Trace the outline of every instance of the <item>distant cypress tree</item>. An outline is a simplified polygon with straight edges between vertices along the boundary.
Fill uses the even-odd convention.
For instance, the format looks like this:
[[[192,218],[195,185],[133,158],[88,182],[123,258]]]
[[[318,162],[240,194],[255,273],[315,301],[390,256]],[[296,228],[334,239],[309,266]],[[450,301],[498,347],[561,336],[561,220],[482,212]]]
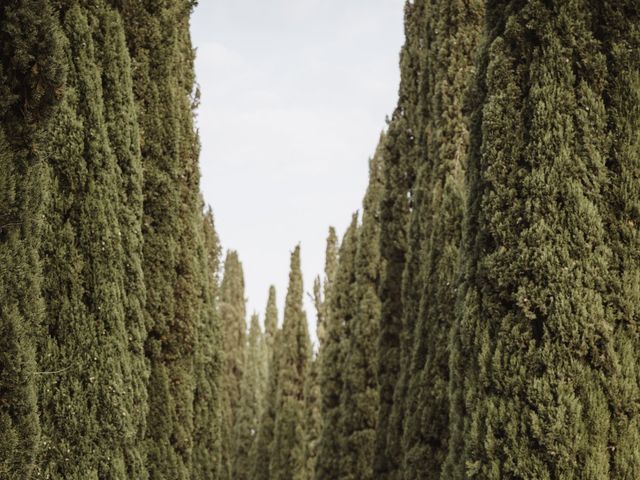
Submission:
[[[251,464],[250,460],[259,426],[262,401],[261,354],[260,348],[262,334],[259,323],[259,318],[257,314],[252,314],[249,333],[245,350],[244,365],[244,372],[241,380],[239,404],[237,414],[237,418],[234,428],[235,451],[233,457],[233,480],[252,480]]]
[[[415,176],[416,163],[421,156],[422,147],[416,140],[421,128],[419,93],[426,78],[421,69],[423,62],[422,55],[426,40],[423,36],[423,18],[424,0],[417,0],[405,4],[405,43],[400,54],[400,65],[401,75],[398,104],[390,121],[382,151],[385,189],[381,205],[381,233],[380,244],[382,261],[384,265],[380,288],[381,312],[378,353],[378,378],[380,389],[374,470],[376,478],[383,480],[398,478],[400,460],[402,455],[401,444],[407,379],[405,370],[410,356],[411,337],[415,316],[403,313],[403,282],[408,244],[408,222],[413,203],[412,192]]]
[[[320,362],[317,353],[310,361],[308,372],[305,382],[304,388],[305,410],[304,418],[306,419],[304,437],[304,457],[307,479],[313,479],[315,474],[319,447],[319,443],[322,430],[322,400],[319,380],[320,370]]]
[[[244,358],[246,341],[246,314],[244,286],[244,276],[237,252],[228,251],[224,265],[224,273],[220,293],[220,315],[223,328],[225,352],[226,387],[230,400],[231,418],[230,420],[232,427],[235,423],[235,419],[240,399],[240,386],[243,373]]]
[[[316,311],[316,333],[319,344],[319,348],[311,363],[305,386],[305,408],[307,421],[305,447],[306,451],[305,455],[308,479],[315,478],[317,459],[319,454],[321,437],[323,428],[321,383],[322,357],[319,351],[326,341],[326,322],[329,312],[329,300],[338,263],[338,241],[334,226],[330,227],[326,242],[324,282],[317,276],[314,282],[314,294],[313,298]]]
[[[199,327],[195,369],[196,373],[196,388],[194,398],[194,439],[192,480],[217,480],[222,459],[221,426],[222,418],[221,414],[222,402],[221,382],[222,366],[222,334],[217,309],[221,247],[219,239],[215,230],[212,212],[210,208],[204,216],[203,227],[205,253],[204,272],[207,280],[204,285],[205,289],[203,293],[205,306]]]
[[[281,339],[281,331],[277,328],[278,314],[276,302],[276,293],[275,286],[270,286],[265,316],[265,343],[267,347],[268,371],[267,389],[265,393],[264,406],[260,421],[254,450],[252,463],[254,480],[270,480],[269,467],[274,431],[276,412],[276,404],[278,369],[278,361]]]
[[[343,449],[343,443],[341,425],[341,398],[343,386],[344,362],[343,340],[346,333],[345,324],[351,321],[355,313],[355,305],[353,297],[353,289],[355,281],[355,260],[358,234],[357,215],[353,214],[351,223],[344,236],[339,250],[338,261],[331,289],[326,300],[329,302],[325,328],[325,338],[319,353],[321,361],[320,384],[322,403],[322,430],[317,458],[315,479],[320,480],[330,480],[340,478]]]
[[[36,362],[35,337],[43,320],[44,300],[41,294],[42,276],[40,242],[44,227],[42,218],[44,201],[50,193],[44,151],[50,118],[62,97],[66,66],[62,36],[56,16],[49,0],[26,0],[6,3],[0,9],[0,171],[0,303],[0,433],[0,477],[9,480],[32,479],[40,437],[37,401],[37,380],[41,372]]]
[[[280,349],[277,359],[277,374],[276,413],[269,471],[271,480],[305,480],[307,473],[304,460],[304,432],[306,419],[304,417],[304,386],[311,356],[311,349],[306,316],[303,307],[303,287],[300,260],[300,247],[297,246],[291,256],[291,263],[285,308]]]
[[[412,350],[408,366],[408,388],[405,398],[402,479],[440,479],[441,467],[448,450],[448,377],[449,352],[447,348],[450,328],[454,321],[463,210],[465,200],[464,175],[469,139],[464,97],[474,77],[474,63],[479,44],[483,14],[483,1],[471,2],[437,2],[424,7],[424,37],[430,39],[424,53],[422,71],[427,72],[420,94],[422,122],[418,140],[426,148],[416,167],[417,175],[409,231],[408,258],[404,289],[405,315],[415,316],[415,329],[409,340]]]
[[[333,285],[334,278],[338,263],[338,250],[339,248],[337,235],[334,227],[330,227],[327,239],[326,240],[325,259],[324,280],[321,280],[319,276],[315,278],[314,287],[314,304],[316,311],[316,328],[319,345],[322,345],[325,339],[326,323],[328,316],[330,303],[329,298]]]
[[[363,203],[362,226],[358,229],[357,246],[354,262],[354,276],[355,284],[351,287],[355,311],[352,319],[345,324],[346,331],[342,341],[342,348],[344,357],[342,391],[340,403],[341,417],[342,456],[340,478],[354,480],[366,480],[374,478],[373,467],[378,398],[378,386],[376,376],[376,355],[381,303],[378,294],[381,273],[380,250],[380,203],[383,192],[382,161],[380,149],[384,143],[384,136],[381,136],[378,150],[370,162],[369,171],[369,185]]]
[[[570,478],[593,479],[610,478],[608,433],[611,427],[606,378],[613,370],[611,355],[613,349],[612,326],[605,315],[606,273],[612,253],[605,243],[603,196],[607,182],[606,154],[607,144],[604,92],[607,64],[593,30],[600,22],[588,1],[576,0],[564,2],[506,2],[487,3],[487,40],[483,51],[471,127],[471,152],[468,165],[469,197],[462,252],[465,258],[461,309],[452,335],[452,425],[450,449],[443,478]]]

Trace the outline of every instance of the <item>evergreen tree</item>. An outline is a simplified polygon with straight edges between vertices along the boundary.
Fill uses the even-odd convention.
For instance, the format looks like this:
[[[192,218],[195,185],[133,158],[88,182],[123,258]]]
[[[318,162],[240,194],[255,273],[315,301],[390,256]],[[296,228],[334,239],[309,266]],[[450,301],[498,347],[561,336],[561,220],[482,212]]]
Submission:
[[[118,163],[136,163],[136,146],[126,153],[111,146],[108,122],[131,107],[130,102],[117,103],[119,99],[131,97],[126,84],[114,86],[112,102],[105,102],[104,84],[110,76],[127,77],[127,52],[122,43],[122,26],[116,14],[100,2],[85,7],[69,1],[61,10],[69,75],[64,99],[52,121],[46,152],[51,166],[52,193],[46,212],[47,229],[41,246],[45,277],[43,292],[46,299],[46,319],[39,341],[39,368],[46,373],[41,376],[39,400],[43,438],[37,475],[46,478],[126,478],[131,474],[144,478],[143,457],[139,442],[144,426],[135,415],[144,411],[144,370],[133,371],[142,366],[140,310],[125,314],[128,253],[136,263],[135,227],[130,233],[132,245],[123,243],[121,221],[128,215],[139,215],[139,204],[121,205],[123,190]],[[136,131],[123,124],[120,138],[113,137],[114,144],[127,135],[135,137]],[[130,295],[134,304],[145,298],[143,290]],[[140,176],[133,176],[124,182],[140,182]],[[134,282],[139,272],[133,271]]]
[[[196,389],[194,397],[194,429],[193,470],[191,478],[195,480],[217,480],[221,463],[221,426],[222,418],[221,414],[222,400],[221,385],[222,363],[222,350],[221,331],[217,308],[217,303],[221,246],[214,226],[213,215],[210,208],[204,217],[203,228],[205,252],[204,273],[207,279],[203,293],[205,306],[202,319],[199,326],[196,359]]]
[[[317,457],[315,479],[320,480],[340,479],[343,447],[341,424],[341,398],[343,386],[344,354],[342,342],[346,333],[345,324],[351,321],[355,313],[353,294],[355,279],[355,260],[358,233],[357,216],[354,214],[350,225],[345,234],[340,247],[337,266],[332,287],[328,295],[328,315],[326,322],[325,341],[320,347],[319,353],[321,361],[320,384],[322,403],[322,430]]]
[[[38,371],[34,342],[35,336],[43,320],[44,300],[41,294],[42,276],[41,260],[39,256],[41,235],[43,231],[43,203],[49,192],[44,150],[50,118],[61,98],[65,77],[65,63],[62,34],[49,0],[24,0],[5,3],[0,9],[0,168],[2,172],[0,176],[0,433],[0,477],[8,480],[32,478],[40,437],[37,398],[37,379],[43,372]]]
[[[276,302],[276,293],[275,286],[270,286],[265,316],[265,343],[267,348],[268,370],[268,379],[263,410],[259,425],[257,437],[255,443],[252,463],[254,480],[270,480],[269,467],[273,438],[276,413],[276,403],[279,355],[282,331],[277,328],[278,314]]]
[[[220,315],[223,329],[225,352],[225,372],[226,382],[225,387],[229,396],[230,406],[230,425],[235,425],[235,420],[240,398],[240,388],[243,372],[246,338],[246,312],[244,292],[244,277],[242,267],[236,251],[228,251],[224,265],[224,273],[220,293]]]
[[[250,460],[259,426],[263,397],[261,371],[261,353],[262,333],[260,328],[258,315],[254,313],[251,318],[249,334],[245,351],[244,366],[244,373],[241,379],[239,404],[234,434],[235,443],[233,475],[234,480],[252,479]]]
[[[304,386],[311,355],[311,348],[308,331],[306,315],[303,309],[303,287],[300,263],[300,247],[297,246],[291,256],[291,264],[282,331],[282,335],[277,368],[276,413],[269,471],[271,480],[306,480],[307,474],[304,459],[304,432],[306,420],[304,416]]]
[[[153,2],[117,2],[125,21],[126,39],[134,65],[133,84],[141,136],[141,150],[144,170],[143,267],[147,293],[146,316],[148,334],[145,349],[150,366],[148,391],[149,405],[147,416],[147,463],[150,479],[169,478],[180,480],[190,478],[192,461],[196,347],[198,326],[204,306],[198,253],[203,247],[201,202],[199,196],[198,143],[193,124],[194,93],[193,52],[189,36],[189,16],[194,3],[188,0]]]
[[[464,175],[468,146],[468,123],[464,109],[466,93],[473,78],[475,60],[483,17],[483,1],[465,2],[454,1],[429,4],[424,11],[424,37],[430,39],[424,53],[422,71],[428,72],[420,94],[422,122],[418,140],[426,148],[416,167],[417,177],[414,192],[414,207],[411,213],[404,291],[404,315],[415,316],[415,329],[409,340],[412,351],[408,366],[408,388],[405,399],[402,476],[405,480],[439,478],[442,464],[448,448],[448,340],[450,328],[454,320],[456,293],[464,200]]]
[[[384,480],[398,478],[404,410],[407,383],[406,368],[410,354],[411,335],[415,318],[411,312],[403,314],[403,282],[408,244],[408,222],[413,203],[412,193],[417,162],[422,156],[422,146],[416,140],[421,128],[421,117],[419,95],[426,77],[421,68],[423,64],[422,53],[426,40],[423,36],[423,12],[425,0],[417,0],[405,4],[405,43],[400,54],[400,65],[401,77],[398,104],[390,121],[382,150],[385,187],[380,211],[381,221],[380,245],[383,270],[380,289],[381,309],[378,354],[378,380],[380,389],[374,465],[375,477]]]
[[[316,467],[323,427],[321,382],[322,358],[318,350],[311,363],[305,386],[305,405],[307,422],[305,446],[306,450],[305,454],[308,478],[315,478]],[[316,332],[320,350],[326,339],[326,322],[329,312],[329,301],[338,262],[338,241],[334,226],[330,227],[326,242],[324,280],[323,282],[318,275],[314,282],[314,294],[313,298],[316,311]]]
[[[595,30],[600,21],[588,1],[574,0],[563,2],[495,2],[487,4],[487,39],[483,50],[471,127],[468,214],[464,225],[462,303],[452,336],[451,379],[452,384],[451,441],[443,478],[572,478],[591,479],[611,478],[608,436],[611,426],[606,377],[612,372],[613,326],[605,314],[606,270],[612,254],[606,243],[603,197],[606,182],[607,122],[603,92],[606,82],[606,58],[600,51]]]
[[[322,282],[319,276],[315,278],[314,287],[314,304],[316,311],[316,328],[319,345],[322,345],[325,339],[326,327],[326,323],[328,316],[330,303],[329,298],[333,285],[334,277],[338,262],[338,248],[339,248],[337,235],[334,227],[330,227],[326,241],[325,260],[324,279]]]
[[[100,61],[104,102],[104,113],[109,143],[117,161],[116,174],[118,181],[118,235],[120,239],[124,261],[123,296],[124,319],[128,337],[129,361],[125,382],[130,389],[126,410],[133,423],[125,434],[126,445],[125,450],[128,478],[146,478],[145,455],[142,447],[146,425],[145,411],[147,404],[146,383],[148,379],[148,371],[144,351],[146,332],[144,313],[146,294],[142,265],[142,217],[143,213],[142,178],[142,167],[140,149],[140,138],[133,94],[131,63],[125,39],[123,23],[118,11],[99,3],[96,7],[94,35],[96,54]]]
[[[379,150],[371,160],[369,170],[369,185],[364,199],[362,225],[358,230],[357,246],[354,262],[354,283],[351,288],[355,311],[352,320],[345,322],[345,334],[342,340],[342,348],[344,357],[342,391],[340,403],[342,455],[340,479],[361,480],[373,479],[373,467],[378,397],[375,360],[381,307],[378,292],[381,272],[380,253],[380,203],[383,191],[381,151]],[[383,145],[385,136],[381,136],[379,146]]]

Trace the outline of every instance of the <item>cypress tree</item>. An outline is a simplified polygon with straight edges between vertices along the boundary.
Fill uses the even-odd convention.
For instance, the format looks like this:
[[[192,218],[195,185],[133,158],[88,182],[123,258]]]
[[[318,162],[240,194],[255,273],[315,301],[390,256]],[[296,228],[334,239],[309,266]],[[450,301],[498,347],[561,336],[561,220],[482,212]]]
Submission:
[[[421,72],[421,51],[426,40],[422,37],[424,0],[418,0],[405,4],[405,42],[400,55],[400,70],[401,76],[398,104],[390,121],[382,151],[385,188],[381,204],[381,222],[380,245],[383,270],[380,287],[381,311],[378,348],[378,380],[380,389],[374,465],[374,475],[382,480],[397,478],[401,448],[401,443],[407,380],[405,369],[409,355],[410,334],[413,330],[414,316],[403,314],[403,281],[406,259],[409,214],[413,205],[412,193],[417,159],[421,157],[421,146],[416,140],[420,128],[419,95],[421,84],[425,77]]]
[[[638,163],[640,159],[640,53],[640,10],[637,2],[623,1],[619,2],[598,2],[595,26],[595,34],[602,43],[608,70],[604,93],[610,142],[607,157],[608,181],[604,192],[608,207],[605,218],[605,228],[612,251],[612,261],[609,269],[607,307],[606,314],[613,324],[613,335],[615,350],[613,371],[608,373],[609,406],[612,419],[608,443],[610,478],[637,478],[640,474],[640,459],[636,448],[640,440],[640,412],[638,408],[640,397],[640,386],[638,380],[638,352],[640,347],[637,325],[640,288],[640,260],[637,255],[640,238],[638,233],[640,192]]]
[[[39,254],[43,224],[42,217],[44,200],[49,193],[44,148],[50,118],[61,98],[65,77],[65,64],[62,35],[50,2],[46,0],[25,0],[5,3],[0,9],[0,168],[2,172],[0,179],[0,432],[0,476],[9,480],[31,478],[38,449],[40,431],[37,402],[37,380],[40,373],[36,361],[35,336],[43,320],[44,300],[41,294],[42,270]]]
[[[611,425],[605,378],[612,372],[612,324],[605,316],[606,272],[611,253],[605,242],[603,195],[607,179],[605,155],[607,145],[605,105],[602,97],[606,79],[606,60],[592,29],[599,22],[587,1],[575,0],[564,2],[496,2],[487,4],[487,38],[482,55],[471,127],[468,215],[464,225],[462,303],[452,336],[452,436],[443,478],[610,478],[608,434]]]
[[[133,84],[141,135],[141,148],[144,170],[143,267],[147,292],[146,316],[148,335],[145,348],[150,367],[147,431],[148,469],[151,478],[186,479],[191,473],[195,380],[195,361],[198,324],[204,309],[198,252],[202,247],[202,216],[199,194],[198,143],[193,124],[194,93],[193,52],[189,36],[189,16],[194,3],[189,0],[146,2],[118,2],[125,24],[127,42],[134,66]]]
[[[246,312],[244,292],[244,277],[242,267],[236,251],[229,251],[225,259],[224,272],[220,293],[220,314],[223,330],[225,350],[226,388],[229,396],[231,417],[230,424],[234,425],[240,398],[240,386],[243,372],[246,338]]]
[[[61,9],[69,74],[65,98],[53,119],[47,146],[53,188],[46,215],[48,227],[42,246],[47,322],[43,326],[39,350],[40,368],[48,374],[41,376],[39,399],[43,434],[38,475],[47,478],[127,478],[129,474],[144,476],[139,442],[143,427],[134,415],[142,410],[144,371],[134,372],[131,368],[142,366],[139,323],[128,328],[125,311],[127,258],[121,235],[120,221],[128,207],[135,214],[136,205],[122,206],[118,158],[111,146],[108,123],[114,111],[128,108],[131,104],[105,104],[102,83],[110,75],[127,75],[120,67],[126,65],[127,53],[117,41],[122,34],[122,27],[109,9],[99,2],[89,7],[81,7],[77,2],[69,2]],[[98,52],[107,51],[102,42],[109,41],[112,49],[102,57]],[[123,135],[136,134],[123,125]],[[138,334],[137,342],[128,338],[133,331]],[[132,299],[138,295],[144,298],[144,291],[132,294]],[[126,157],[123,162],[136,161]],[[140,177],[129,179],[135,183]]]
[[[322,364],[322,357],[319,351],[313,356],[305,386],[305,405],[307,422],[305,446],[306,450],[305,455],[308,479],[314,478],[320,446],[320,442],[323,428],[321,380]],[[324,282],[317,276],[314,282],[314,293],[313,298],[316,311],[316,331],[320,350],[326,341],[326,323],[329,312],[329,299],[332,288],[338,261],[338,241],[334,226],[330,227],[328,236],[326,240]]]
[[[280,349],[281,333],[277,326],[278,316],[275,286],[270,286],[265,315],[265,342],[267,351],[268,369],[268,375],[267,388],[265,393],[264,406],[260,421],[252,459],[253,474],[252,478],[256,480],[270,480],[269,467],[274,431],[276,412],[276,404],[278,369],[278,358]]]
[[[422,122],[418,142],[424,145],[424,153],[416,166],[417,176],[414,192],[415,205],[410,218],[407,268],[403,295],[405,314],[415,316],[415,329],[409,341],[412,351],[408,368],[408,389],[406,394],[402,452],[403,456],[402,476],[405,480],[440,478],[441,467],[448,448],[448,368],[449,356],[447,347],[450,327],[454,320],[459,257],[464,199],[464,175],[468,146],[468,122],[465,110],[465,96],[474,74],[474,63],[481,30],[483,2],[434,2],[424,9],[424,38],[428,39],[422,67],[425,77],[420,94]]]
[[[332,292],[334,278],[338,263],[338,248],[339,248],[337,235],[334,227],[330,227],[326,241],[325,258],[324,279],[322,282],[319,276],[315,278],[314,287],[314,304],[316,311],[316,328],[319,345],[322,345],[325,339],[326,324],[329,313],[330,302],[329,299],[331,290]]]
[[[258,315],[254,313],[251,317],[249,333],[245,350],[244,363],[244,371],[241,381],[239,403],[236,422],[234,426],[235,451],[233,457],[234,464],[233,469],[233,478],[239,480],[247,480],[252,478],[250,458],[253,450],[260,419],[263,397],[261,371],[261,353],[262,333],[260,328]]]
[[[149,377],[144,352],[146,332],[144,313],[146,294],[142,266],[142,217],[143,213],[142,178],[142,167],[140,149],[140,138],[133,94],[131,63],[125,39],[123,23],[118,11],[99,3],[96,7],[94,37],[97,48],[96,52],[101,64],[105,122],[110,145],[117,162],[116,173],[118,184],[118,234],[121,244],[124,261],[123,296],[124,319],[127,332],[129,355],[125,382],[129,388],[126,411],[133,422],[125,434],[126,445],[125,450],[128,478],[146,478],[145,455],[142,447],[146,425],[145,411],[147,404],[146,383]]]
[[[210,208],[203,218],[204,251],[205,259],[203,263],[206,280],[203,293],[205,306],[199,327],[196,360],[196,388],[194,396],[194,435],[192,480],[217,480],[221,463],[221,426],[222,418],[221,414],[222,400],[221,384],[222,362],[221,328],[217,310],[217,301],[221,251],[220,242],[215,230],[212,212]]]
[[[343,443],[341,425],[341,398],[343,386],[344,354],[342,341],[346,333],[346,323],[350,322],[356,312],[353,297],[353,289],[355,281],[355,259],[357,244],[357,215],[354,214],[350,225],[345,234],[340,247],[337,265],[333,280],[333,284],[327,298],[329,303],[324,342],[320,347],[321,368],[320,377],[320,384],[322,403],[322,428],[316,466],[316,480],[330,480],[340,478],[343,449]]]
[[[276,404],[276,413],[269,471],[271,480],[303,480],[307,478],[304,457],[304,431],[306,419],[304,417],[304,385],[311,356],[311,350],[306,315],[303,309],[303,287],[300,263],[300,248],[298,245],[292,253],[288,288],[286,300],[280,350],[278,354]]]
[[[351,287],[355,311],[352,319],[345,323],[346,330],[342,343],[342,348],[344,357],[342,391],[340,405],[341,415],[342,459],[340,473],[342,479],[362,480],[373,479],[373,467],[378,397],[375,360],[381,307],[378,292],[381,271],[380,254],[380,202],[383,190],[381,150],[370,160],[369,171],[369,185],[363,203],[362,225],[358,230],[357,246],[354,262],[354,283]],[[381,135],[380,146],[385,142]]]

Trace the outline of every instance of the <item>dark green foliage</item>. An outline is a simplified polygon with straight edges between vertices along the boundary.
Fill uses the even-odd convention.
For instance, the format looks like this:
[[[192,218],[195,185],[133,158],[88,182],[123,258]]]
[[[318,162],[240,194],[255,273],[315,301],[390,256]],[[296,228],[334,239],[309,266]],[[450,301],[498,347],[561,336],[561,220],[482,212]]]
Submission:
[[[65,64],[62,47],[62,36],[48,0],[10,2],[0,7],[0,298],[0,477],[9,480],[32,478],[40,437],[37,403],[37,381],[39,374],[35,355],[34,338],[43,319],[44,301],[41,294],[42,270],[39,254],[43,223],[43,201],[50,192],[43,153],[49,118],[60,98],[64,82]]]
[[[303,309],[303,287],[300,263],[300,247],[297,246],[291,256],[291,264],[279,353],[277,359],[276,413],[269,471],[271,480],[305,480],[307,476],[304,447],[304,432],[306,424],[304,402],[304,386],[311,358],[311,348],[308,331],[306,315]]]
[[[405,370],[410,356],[410,337],[415,319],[412,314],[403,315],[403,295],[402,289],[408,243],[408,225],[410,212],[413,205],[412,196],[416,164],[422,153],[422,147],[416,140],[421,124],[419,93],[425,76],[421,70],[421,50],[427,39],[422,38],[424,0],[405,4],[405,44],[402,49],[400,59],[401,79],[398,104],[389,125],[382,150],[385,190],[381,205],[381,232],[380,243],[383,271],[380,288],[381,308],[378,355],[379,407],[374,470],[376,477],[382,480],[398,478],[407,379]]]
[[[342,370],[342,392],[340,402],[340,424],[342,451],[340,478],[354,480],[374,479],[373,467],[378,398],[378,388],[376,374],[376,356],[381,304],[378,295],[381,271],[380,252],[380,203],[383,191],[382,162],[380,149],[370,161],[369,176],[369,185],[364,199],[362,224],[357,233],[357,248],[353,265],[355,283],[351,288],[354,312],[353,316],[349,321],[345,321],[345,331],[341,342],[344,359]],[[384,136],[380,136],[380,147],[384,142]],[[342,278],[338,275],[336,282]]]
[[[351,321],[355,313],[355,305],[353,294],[355,279],[355,260],[358,234],[357,215],[354,215],[340,247],[337,265],[333,280],[333,284],[326,300],[328,302],[324,341],[320,348],[319,357],[321,362],[320,381],[322,404],[321,410],[323,422],[316,466],[316,480],[330,480],[340,478],[343,449],[341,425],[341,399],[343,386],[344,362],[343,340],[346,334],[345,324]]]
[[[564,2],[494,2],[487,5],[488,37],[482,55],[471,133],[471,153],[468,166],[469,198],[463,245],[464,271],[461,309],[452,336],[452,425],[450,450],[443,478],[583,479],[610,478],[610,417],[606,378],[613,373],[613,326],[605,313],[607,264],[610,259],[603,219],[603,196],[608,174],[605,164],[607,145],[605,105],[602,94],[607,80],[606,63],[593,29],[599,22],[588,1],[572,0]]]
[[[235,444],[233,474],[233,480],[248,480],[252,479],[251,453],[253,452],[261,415],[262,400],[262,364],[261,353],[262,333],[260,328],[258,315],[254,314],[251,318],[249,333],[245,350],[244,363],[244,370],[240,386],[240,395],[236,421],[234,427],[234,440]]]
[[[220,291],[220,304],[219,308],[225,349],[225,388],[229,396],[230,414],[230,425],[235,425],[236,414],[240,400],[240,386],[243,372],[246,338],[246,311],[244,293],[244,276],[237,252],[228,251],[224,265],[224,274]]]
[[[193,126],[193,53],[189,37],[189,14],[193,4],[186,0],[172,2],[125,2],[121,5],[129,50],[133,61],[133,86],[138,113],[144,174],[144,214],[143,219],[144,251],[144,272],[147,295],[146,317],[149,334],[145,347],[151,370],[148,390],[147,441],[149,474],[152,479],[161,478],[184,479],[191,475],[197,331],[204,307],[198,252],[202,247],[202,215],[198,189],[199,177],[197,165],[198,143]]]
[[[640,238],[638,230],[640,209],[640,138],[638,134],[640,128],[640,4],[632,1],[603,2],[597,14],[596,35],[601,41],[607,60],[608,74],[604,95],[610,139],[607,163],[609,177],[605,195],[609,209],[605,218],[605,228],[612,251],[612,258],[608,288],[607,317],[612,321],[615,352],[613,373],[609,373],[609,406],[612,418],[609,440],[610,478],[637,478],[640,474],[640,457],[637,452],[640,441],[640,402],[640,386],[638,380],[639,333],[637,325],[640,296]]]
[[[108,125],[117,111],[131,109],[130,92],[114,92],[113,102],[106,108],[102,72],[126,77],[127,52],[122,43],[122,27],[114,13],[99,3],[84,9],[72,1],[62,13],[69,73],[64,100],[53,119],[47,144],[47,153],[51,169],[52,191],[46,214],[47,228],[42,246],[45,279],[43,286],[47,316],[39,343],[39,368],[45,372],[41,377],[39,402],[41,411],[42,441],[38,475],[44,478],[92,478],[125,479],[131,474],[145,478],[140,440],[144,426],[139,419],[144,410],[144,381],[146,374],[142,362],[140,310],[125,314],[128,262],[139,262],[139,234],[119,222],[129,215],[139,218],[141,204],[121,205],[125,189],[120,181],[119,159],[123,164],[139,162],[135,144],[129,152],[111,148]],[[140,309],[145,297],[144,289],[132,293],[131,299]],[[136,135],[135,130],[123,125],[121,135]],[[123,245],[122,228],[133,244]],[[140,280],[138,271],[131,273],[135,283]],[[138,174],[128,180],[141,185]],[[112,87],[127,89],[127,84]],[[121,137],[112,138],[117,145]],[[129,339],[135,332],[137,339]]]
[[[426,78],[421,85],[420,102],[422,115],[419,142],[425,146],[424,154],[419,160],[409,231],[409,247],[404,289],[404,314],[415,318],[415,329],[409,339],[412,352],[407,366],[408,388],[405,399],[402,478],[406,480],[440,478],[441,467],[448,449],[448,377],[449,352],[447,347],[450,327],[454,321],[458,274],[463,208],[465,200],[464,175],[468,146],[468,123],[464,110],[465,96],[473,79],[474,65],[483,17],[483,4],[480,0],[473,2],[456,1],[436,3],[424,7],[423,36],[430,39],[421,57]]]
[[[191,477],[194,480],[217,480],[221,461],[221,415],[222,399],[221,384],[222,362],[222,336],[217,309],[217,303],[221,247],[214,226],[213,216],[210,208],[205,215],[203,223],[205,263],[203,262],[205,271],[203,316],[199,325],[195,367],[196,377],[196,388],[194,396],[194,422],[193,469]]]
[[[262,415],[260,421],[252,458],[253,480],[269,480],[269,466],[271,455],[271,448],[273,440],[276,414],[276,403],[279,355],[281,340],[281,330],[277,330],[278,314],[276,302],[276,293],[275,286],[270,286],[265,316],[265,344],[267,348],[268,376]]]

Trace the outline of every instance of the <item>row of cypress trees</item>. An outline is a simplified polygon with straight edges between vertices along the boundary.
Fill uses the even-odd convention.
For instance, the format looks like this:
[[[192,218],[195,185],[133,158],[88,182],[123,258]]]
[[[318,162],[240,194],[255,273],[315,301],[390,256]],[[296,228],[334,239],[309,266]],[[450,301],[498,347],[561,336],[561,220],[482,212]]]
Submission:
[[[220,247],[210,212],[204,213],[199,190],[198,141],[192,118],[198,97],[194,89],[193,53],[189,33],[189,17],[195,2],[180,0],[141,2],[58,0],[10,0],[0,7],[0,247],[0,479],[221,479],[221,445],[224,422],[222,373],[225,363],[222,347],[218,278]]]
[[[193,0],[9,0],[0,7],[0,407],[0,479],[92,479],[349,480],[640,478],[640,382],[638,373],[640,282],[640,164],[640,7],[635,0],[464,0],[409,0],[405,7],[406,42],[401,51],[399,100],[369,164],[369,185],[362,205],[340,242],[333,227],[328,232],[324,277],[313,284],[319,346],[314,353],[309,337],[298,246],[292,253],[283,320],[279,326],[275,288],[271,288],[262,326],[254,313],[247,329],[243,269],[236,251],[227,252],[223,267],[211,210],[204,212],[199,190],[198,141],[192,118],[198,102],[188,24]]]
[[[408,480],[481,478],[485,479],[634,478],[640,476],[638,457],[638,332],[635,326],[638,301],[637,250],[639,204],[640,7],[633,1],[440,1],[412,0],[405,7],[406,42],[401,53],[401,80],[398,104],[371,162],[369,187],[364,201],[361,224],[355,215],[339,246],[333,229],[328,239],[325,281],[314,286],[320,346],[306,383],[317,382],[321,400],[319,420],[309,409],[307,435],[307,463],[316,466],[286,478]],[[307,387],[308,405],[317,399]]]

